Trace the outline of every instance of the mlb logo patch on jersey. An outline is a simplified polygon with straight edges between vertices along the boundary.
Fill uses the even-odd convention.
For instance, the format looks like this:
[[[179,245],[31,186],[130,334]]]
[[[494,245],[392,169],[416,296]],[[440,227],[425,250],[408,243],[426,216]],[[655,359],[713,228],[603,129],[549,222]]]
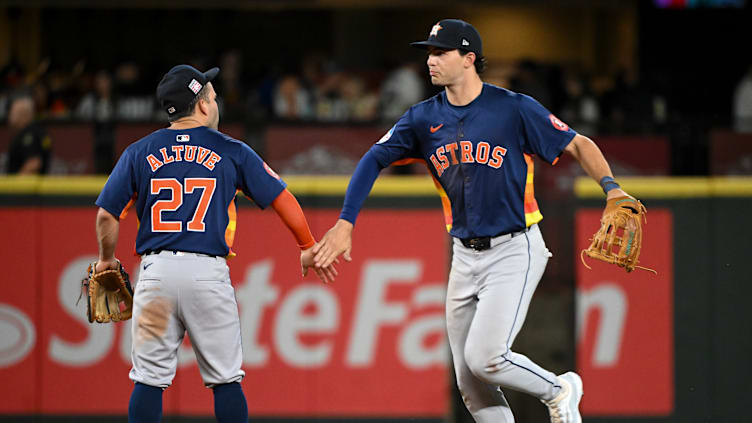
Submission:
[[[202,84],[197,81],[198,80],[193,79],[192,80],[188,86],[189,89],[195,94],[197,94],[202,88]]]
[[[190,139],[190,135],[185,134],[181,134],[176,136],[176,141],[179,142],[188,142]]]
[[[562,131],[566,131],[569,129],[568,125],[563,122],[556,117],[552,114],[551,115],[550,113],[549,118],[553,126],[558,130]]]
[[[381,144],[389,140],[391,137],[394,131],[395,127],[393,127],[375,144]]]

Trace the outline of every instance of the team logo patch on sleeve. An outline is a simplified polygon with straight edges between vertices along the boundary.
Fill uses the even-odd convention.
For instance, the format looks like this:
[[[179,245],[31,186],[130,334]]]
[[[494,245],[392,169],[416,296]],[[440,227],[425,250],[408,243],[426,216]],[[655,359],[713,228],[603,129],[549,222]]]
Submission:
[[[265,162],[263,162],[264,170],[265,168],[266,172],[275,178],[279,180],[280,178],[278,174]]]
[[[394,131],[395,127],[393,127],[375,144],[381,144],[389,140],[391,137]]]
[[[568,125],[563,122],[555,116],[551,114],[550,113],[549,118],[552,124],[557,130],[564,131],[568,131],[569,129]]]

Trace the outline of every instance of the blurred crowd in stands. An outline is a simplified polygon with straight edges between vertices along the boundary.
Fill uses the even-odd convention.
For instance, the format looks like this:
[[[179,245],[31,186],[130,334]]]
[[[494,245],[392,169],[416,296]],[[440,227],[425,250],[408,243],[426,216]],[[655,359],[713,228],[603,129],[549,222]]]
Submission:
[[[412,105],[440,91],[429,84],[424,62],[397,64],[388,69],[345,69],[323,54],[312,53],[302,59],[294,68],[272,67],[258,71],[249,72],[241,52],[230,50],[221,55],[215,63],[222,69],[214,84],[219,97],[222,121],[261,125],[271,122],[339,124],[392,124]],[[43,59],[35,69],[25,69],[13,60],[0,70],[0,121],[6,124],[14,136],[8,150],[8,156],[40,155],[51,142],[37,122],[92,122],[96,135],[95,155],[108,158],[103,164],[94,166],[98,172],[107,172],[112,154],[114,124],[125,122],[166,122],[166,116],[154,100],[154,91],[160,77],[173,64],[165,64],[163,69],[146,69],[134,62],[125,62],[106,70],[83,60],[65,70]],[[513,63],[491,62],[482,78],[486,81],[533,97],[579,132],[591,136],[602,134],[637,134],[660,133],[669,119],[670,103],[661,91],[641,84],[635,72],[625,69],[613,74],[591,74],[575,66],[550,65],[525,60]],[[735,128],[746,133],[752,131],[752,69],[738,85],[734,100]],[[6,172],[21,172],[23,165],[11,165],[9,160],[4,167]],[[215,64],[205,60],[196,60],[193,65],[203,70]],[[27,169],[42,173],[47,164],[40,163]]]
[[[396,119],[411,105],[438,91],[428,84],[424,63],[403,63],[389,69],[361,70],[345,69],[323,54],[313,53],[303,58],[295,69],[284,69],[272,66],[261,74],[249,76],[244,67],[242,54],[237,49],[223,53],[216,63],[222,69],[214,86],[222,102],[224,120],[235,121],[257,118],[296,121],[348,123],[391,121]],[[165,121],[165,116],[154,101],[154,91],[160,76],[171,66],[167,63],[164,69],[143,69],[138,63],[126,62],[109,69],[101,69],[82,60],[69,69],[61,69],[44,60],[34,69],[25,69],[13,60],[0,71],[0,121],[6,121],[11,97],[25,93],[34,99],[37,117],[41,119],[92,121]],[[589,128],[582,132],[651,130],[666,119],[666,100],[640,86],[634,73],[625,70],[613,75],[591,75],[574,67],[547,65],[527,60],[516,63],[490,63],[483,80],[532,96],[573,126],[581,123]],[[212,63],[197,59],[196,67],[212,67]]]

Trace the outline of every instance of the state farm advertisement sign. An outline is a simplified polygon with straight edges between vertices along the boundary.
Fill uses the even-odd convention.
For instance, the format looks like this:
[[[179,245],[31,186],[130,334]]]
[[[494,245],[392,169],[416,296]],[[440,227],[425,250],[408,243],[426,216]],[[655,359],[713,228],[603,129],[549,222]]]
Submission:
[[[671,212],[665,209],[650,209],[647,216],[648,223],[644,228],[640,264],[657,270],[657,275],[637,269],[630,273],[612,265],[585,257],[592,270],[585,269],[576,256],[577,300],[577,368],[583,378],[585,394],[580,405],[583,414],[589,416],[650,416],[671,415],[674,406],[673,311],[673,235]],[[598,228],[602,210],[578,210],[576,217],[576,252],[589,247],[589,240]]]
[[[245,378],[243,385],[252,415],[311,416],[444,416],[448,402],[448,358],[443,313],[449,249],[441,211],[364,211],[358,221],[352,253],[354,262],[339,264],[340,278],[332,285],[325,285],[313,278],[300,279],[299,253],[293,238],[274,212],[240,209],[234,249],[239,255],[229,262],[241,316]],[[130,366],[130,322],[92,326],[85,318],[85,302],[76,303],[87,264],[97,257],[97,242],[94,231],[95,208],[19,208],[0,210],[0,221],[7,237],[0,247],[3,287],[0,296],[0,414],[125,414],[132,383],[127,377]],[[213,414],[213,396],[203,385],[188,338],[180,350],[177,376],[163,397],[165,414],[206,415]],[[122,221],[117,254],[136,281],[140,259],[132,254],[136,227],[134,215]],[[338,212],[310,210],[306,214],[317,239],[336,221]],[[98,400],[85,402],[80,399],[94,396]]]

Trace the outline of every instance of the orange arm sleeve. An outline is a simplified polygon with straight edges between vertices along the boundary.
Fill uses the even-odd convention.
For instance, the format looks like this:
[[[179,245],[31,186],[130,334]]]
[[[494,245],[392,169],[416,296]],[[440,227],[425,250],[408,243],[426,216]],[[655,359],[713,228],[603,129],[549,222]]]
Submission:
[[[314,246],[315,240],[310,230],[304,214],[296,198],[285,188],[271,204],[272,207],[280,217],[283,222],[290,230],[296,239],[298,245],[303,251]]]

